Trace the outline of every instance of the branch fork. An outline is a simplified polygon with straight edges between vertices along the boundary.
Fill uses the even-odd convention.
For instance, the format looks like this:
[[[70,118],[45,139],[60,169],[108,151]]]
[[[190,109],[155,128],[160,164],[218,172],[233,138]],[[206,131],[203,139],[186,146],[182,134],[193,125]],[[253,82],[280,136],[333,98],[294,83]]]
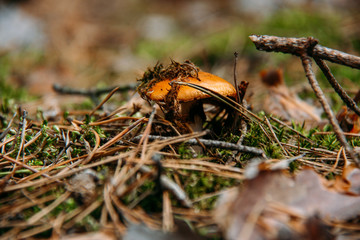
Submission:
[[[312,57],[320,68],[334,89],[349,108],[360,116],[360,110],[354,100],[350,98],[333,76],[324,60],[325,60],[354,68],[360,69],[360,57],[349,54],[322,46],[318,44],[318,40],[312,37],[304,38],[291,38],[262,35],[251,35],[249,37],[253,42],[258,50],[270,52],[276,52],[289,53],[294,55],[300,57],[307,78],[313,90],[320,102],[332,126],[337,138],[343,147],[348,153],[357,167],[360,167],[360,161],[357,155],[347,141],[343,131],[340,127],[338,122],[317,81],[312,69]]]

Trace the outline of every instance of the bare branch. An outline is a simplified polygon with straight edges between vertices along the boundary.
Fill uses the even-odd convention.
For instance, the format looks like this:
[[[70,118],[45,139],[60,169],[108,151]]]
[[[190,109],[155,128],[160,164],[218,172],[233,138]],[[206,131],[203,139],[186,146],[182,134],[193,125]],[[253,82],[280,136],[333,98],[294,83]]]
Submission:
[[[302,62],[306,75],[313,90],[320,102],[333,128],[334,132],[337,137],[337,138],[346,151],[350,154],[351,157],[358,167],[360,167],[360,162],[356,155],[355,154],[351,146],[349,145],[343,132],[339,125],[337,120],[334,114],[331,109],[329,104],[326,99],[317,81],[312,69],[311,64],[312,63],[311,59],[307,54],[303,54],[301,57]]]
[[[257,155],[264,155],[264,154],[263,150],[259,148],[241,145],[239,145],[232,143],[215,140],[203,139],[197,139],[193,138],[193,139],[183,141],[190,145],[197,145],[200,143],[199,142],[203,144],[207,147],[214,147],[233,150],[250,153]],[[173,138],[171,137],[167,137],[150,135],[148,136],[149,140],[165,140]],[[143,135],[139,135],[135,137],[130,141],[132,141],[137,142],[142,136]]]
[[[251,35],[249,37],[256,47],[259,50],[271,52],[277,52],[288,53],[299,56],[302,54],[304,49],[308,49],[309,38],[290,38],[273,36],[261,35]],[[321,46],[317,44],[313,49],[309,56],[327,60],[331,62],[340,64],[348,66],[354,68],[360,69],[360,57],[345,53],[344,52]]]
[[[313,90],[320,102],[331,124],[339,142],[350,155],[356,165],[360,168],[360,161],[359,159],[347,141],[343,131],[340,127],[336,118],[319,85],[313,72],[311,64],[312,64],[311,57],[314,58],[328,80],[333,87],[347,105],[356,112],[359,110],[353,100],[349,100],[350,98],[336,81],[336,80],[331,73],[330,70],[322,59],[336,63],[360,69],[360,57],[355,56],[336,50],[324,47],[319,45],[317,40],[311,37],[307,38],[290,38],[262,35],[252,35],[248,37],[254,42],[257,49],[270,52],[274,51],[275,52],[289,53],[300,57],[308,80]]]
[[[337,82],[335,78],[332,74],[329,68],[325,62],[325,61],[316,57],[314,57],[314,59],[317,64],[320,68],[333,88],[348,107],[352,110],[358,115],[360,116],[360,108],[358,107],[357,106],[356,102],[350,97],[348,95],[338,82]]]

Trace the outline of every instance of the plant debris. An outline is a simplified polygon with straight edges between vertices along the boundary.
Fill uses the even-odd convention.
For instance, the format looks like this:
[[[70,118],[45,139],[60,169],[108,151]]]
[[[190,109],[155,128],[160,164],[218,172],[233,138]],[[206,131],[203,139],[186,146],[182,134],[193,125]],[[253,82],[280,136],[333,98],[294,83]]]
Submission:
[[[354,100],[350,99],[337,82],[324,61],[325,60],[351,67],[360,69],[360,57],[356,56],[332,49],[327,48],[320,45],[318,40],[312,37],[304,38],[285,38],[274,36],[266,36],[252,35],[249,37],[253,42],[258,50],[289,53],[300,57],[307,78],[316,96],[321,104],[336,135],[341,144],[351,156],[352,161],[360,167],[360,160],[348,143],[342,130],[339,125],[331,108],[325,97],[325,96],[317,81],[312,68],[312,62],[311,58],[313,58],[334,88],[350,109],[359,113],[360,111],[357,107]]]
[[[160,107],[166,118],[180,128],[181,133],[202,131],[204,122],[206,117],[203,107],[203,102],[212,103],[217,103],[216,98],[212,99],[210,95],[205,90],[216,92],[220,98],[225,97],[233,98],[237,93],[236,89],[227,81],[210,73],[203,72],[188,60],[181,64],[173,61],[166,69],[161,70],[158,63],[154,68],[154,70],[150,70],[144,74],[142,81],[137,90],[143,98],[149,101],[155,101]],[[201,91],[189,86],[183,86],[184,83],[196,85],[198,87],[205,89]],[[227,111],[229,122],[232,115]],[[231,108],[228,106],[223,106],[226,110]],[[147,77],[155,77],[150,80]],[[233,124],[236,125],[236,120]]]
[[[114,88],[91,110],[61,111],[48,119],[40,112],[34,116],[27,113],[24,109],[9,106],[1,108],[0,163],[0,231],[2,239],[47,238],[69,239],[74,238],[132,239],[141,237],[150,238],[177,238],[273,239],[288,236],[296,238],[315,238],[319,236],[356,236],[360,232],[358,225],[359,207],[359,173],[352,155],[329,126],[307,130],[302,126],[294,123],[289,125],[275,118],[251,112],[242,101],[247,85],[243,82],[238,102],[223,96],[215,91],[181,80],[185,76],[198,77],[199,70],[189,62],[180,64],[173,61],[167,71],[159,64],[145,74],[139,88],[139,94],[160,79],[166,77],[175,77],[173,84],[196,89],[210,96],[215,97],[241,120],[241,124],[232,125],[227,111],[205,107],[204,131],[183,133],[177,124],[160,114],[155,104],[147,105],[135,95],[133,99],[110,112],[104,110],[118,88]],[[360,146],[359,136],[353,134],[348,139],[348,144],[355,149]],[[195,154],[194,146],[201,146],[204,151],[200,154]],[[226,196],[229,189],[234,189],[231,196]],[[216,204],[217,200],[225,192],[225,196]]]
[[[295,121],[299,123],[304,123],[308,127],[315,126],[319,126],[321,120],[320,115],[320,111],[313,106],[300,99],[297,95],[289,90],[285,84],[283,77],[283,73],[281,69],[270,69],[268,70],[262,70],[260,74],[262,81],[267,88],[268,92],[265,99],[264,104],[264,111],[268,113],[268,114],[272,114],[280,118],[285,121]]]
[[[221,198],[215,211],[215,217],[217,222],[222,228],[225,233],[227,239],[282,239],[286,236],[291,239],[309,239],[315,236],[311,229],[316,227],[316,231],[326,232],[329,236],[338,231],[337,227],[344,222],[354,221],[360,215],[360,195],[351,196],[335,192],[327,187],[330,183],[319,176],[312,169],[303,170],[293,178],[280,171],[261,171],[257,177],[245,182],[243,187],[228,192]],[[315,219],[318,222],[313,225],[307,224]],[[348,184],[357,184],[355,181]],[[359,226],[356,230],[360,231]]]
[[[140,94],[143,98],[147,99],[147,92],[158,82],[167,79],[176,79],[180,80],[184,79],[188,77],[198,78],[199,67],[196,67],[191,61],[187,60],[182,64],[171,59],[171,64],[165,68],[162,63],[157,63],[152,69],[150,68],[145,72],[142,78],[138,80],[142,83],[138,86],[138,90]]]

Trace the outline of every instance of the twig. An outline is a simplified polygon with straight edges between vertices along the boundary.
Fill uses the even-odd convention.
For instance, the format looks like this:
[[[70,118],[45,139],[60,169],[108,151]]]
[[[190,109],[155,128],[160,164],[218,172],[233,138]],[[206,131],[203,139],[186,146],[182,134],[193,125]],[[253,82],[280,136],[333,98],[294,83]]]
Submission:
[[[33,168],[30,166],[26,165],[26,164],[19,161],[8,156],[0,154],[0,159],[2,158],[6,159],[6,160],[18,165],[31,171],[35,173],[38,173],[39,171],[37,169]],[[44,173],[40,175],[48,178],[52,178],[50,176]]]
[[[64,227],[65,228],[69,228],[74,225],[78,222],[79,222],[84,218],[87,216],[97,208],[100,206],[101,206],[102,202],[100,201],[95,201],[90,204],[90,205],[83,209],[82,210],[80,214],[79,214],[70,221],[65,224]]]
[[[338,123],[338,122],[329,105],[320,87],[312,70],[310,57],[306,54],[303,54],[301,57],[302,63],[307,77],[312,88],[320,102],[330,122],[333,127],[334,132],[337,137],[337,138],[346,151],[350,154],[351,157],[358,167],[360,167],[360,162],[356,155],[355,154],[352,148],[347,142],[344,134]]]
[[[29,224],[33,224],[40,220],[43,217],[49,213],[60,204],[65,201],[69,196],[70,198],[71,192],[68,191],[66,192],[56,199],[56,200],[46,207],[42,209],[43,210],[37,213],[27,220],[28,225]]]
[[[247,123],[244,121],[240,121],[240,128],[241,134],[238,141],[237,140],[237,145],[241,145],[246,135],[247,131]]]
[[[160,183],[162,187],[163,188],[171,192],[180,202],[183,206],[188,208],[192,207],[192,203],[191,202],[186,194],[183,189],[173,181],[165,175],[161,175],[160,178]],[[144,173],[148,173],[152,171],[151,170],[148,166],[143,165],[139,170]],[[151,137],[149,136],[148,135],[149,140]]]
[[[282,144],[277,137],[274,131],[270,122],[266,116],[265,115],[265,120],[268,127],[275,140],[279,146],[282,150],[285,155],[288,156],[289,154],[284,148],[282,145]]]
[[[357,106],[356,102],[350,97],[348,95],[338,82],[337,82],[335,78],[332,74],[329,68],[326,63],[322,59],[315,57],[314,58],[314,59],[317,64],[320,68],[333,88],[348,107],[352,110],[358,115],[360,116],[360,108],[358,107]]]
[[[6,136],[9,131],[10,131],[11,127],[13,121],[16,116],[16,111],[13,115],[13,116],[9,122],[6,129],[0,134],[0,140],[1,140]]]
[[[63,86],[58,85],[60,84],[54,84],[53,87],[54,91],[55,91],[60,94],[78,95],[82,95],[91,97],[97,97],[103,94],[111,92],[115,87],[110,87],[98,89],[74,89],[69,87]],[[123,92],[127,92],[130,90],[136,90],[137,83],[132,83],[134,84],[129,84],[121,86],[118,86],[118,91]]]
[[[240,96],[239,87],[237,83],[237,65],[238,53],[236,52],[234,52],[234,74],[233,72],[234,76],[234,83],[237,95],[236,94],[236,99],[237,103],[241,104]]]
[[[58,154],[56,158],[53,162],[56,164],[62,156],[67,150],[70,146],[71,148],[72,143],[66,143],[66,144],[59,154]]]
[[[263,150],[262,150],[258,148],[231,143],[215,140],[202,139],[198,139],[199,141],[207,147],[213,147],[226,149],[235,150],[242,152],[252,153],[253,154],[258,155],[262,155],[264,154]],[[149,140],[163,140],[161,141],[167,140],[173,138],[171,137],[167,137],[150,135],[148,136]],[[184,142],[190,145],[197,145],[199,144],[197,140],[193,138],[192,139],[184,140]],[[132,141],[137,142],[143,136],[141,135],[140,135],[133,138]]]
[[[174,226],[174,222],[171,203],[170,197],[168,191],[163,191],[163,225],[162,227],[164,232],[169,232],[173,230]]]
[[[109,93],[114,90],[114,87],[103,88],[99,89],[74,89],[69,87],[63,86],[58,85],[60,84],[54,84],[53,86],[53,90],[58,93],[60,94],[75,95],[80,95],[90,97],[92,101],[96,104],[100,103],[99,102],[99,97],[103,94]],[[130,90],[136,90],[136,84],[127,84],[127,85],[115,87],[120,92],[127,92]]]
[[[25,132],[27,123],[26,118],[27,114],[26,110],[23,111],[22,120],[20,124],[19,123],[19,128],[17,133],[15,139],[18,137],[20,129],[20,126],[22,126],[21,129],[21,133],[20,144],[17,156],[16,157],[13,162],[16,164],[13,167],[13,168],[12,172],[3,178],[2,178],[0,182],[0,186],[2,186],[7,181],[11,178],[13,177],[19,167],[19,165],[17,165],[19,157],[24,147],[25,137]],[[24,164],[22,165],[26,165],[25,163],[24,156],[24,152],[23,154],[23,160]],[[5,156],[3,156],[1,157],[5,158]],[[27,169],[32,170],[34,169],[29,169],[29,168]],[[14,143],[13,147],[15,145]]]
[[[131,152],[125,152],[114,156],[106,158],[106,159],[89,164],[86,165],[79,168],[76,168],[66,172],[62,173],[61,172],[55,175],[51,176],[51,179],[46,178],[39,179],[32,181],[27,181],[29,182],[13,185],[8,185],[3,189],[2,190],[3,192],[14,191],[16,190],[34,186],[40,186],[44,184],[49,184],[58,180],[72,175],[78,172],[82,171],[86,169],[91,168],[98,166],[104,165],[111,162],[117,161],[122,158],[129,157],[130,153]],[[74,161],[74,159],[69,159],[69,160],[62,162],[56,166],[64,165],[72,161]],[[49,171],[49,169],[45,169],[39,172],[39,173],[43,173],[45,170]],[[54,166],[50,167],[49,168],[53,169],[56,167]],[[33,174],[33,175],[37,174],[37,173]]]
[[[21,153],[22,151],[23,153],[23,149],[25,141],[25,132],[27,123],[26,116],[27,118],[27,114],[26,110],[24,110],[22,116],[21,127],[22,125],[21,136],[20,144],[18,152],[16,159],[17,160],[18,160]]]
[[[311,37],[307,38],[289,38],[270,36],[251,35],[249,37],[254,43],[257,49],[272,52],[272,51],[276,52],[289,53],[300,57],[308,80],[313,90],[320,102],[333,128],[338,140],[351,157],[357,166],[360,167],[360,162],[352,148],[347,142],[345,136],[336,119],[319,85],[314,74],[311,66],[312,62],[310,57],[328,60],[332,62],[360,69],[360,57],[354,56],[343,52],[328,48],[319,45],[317,40]],[[325,70],[324,74],[329,76],[329,71],[320,63],[321,67]]]
[[[254,121],[258,123],[262,121],[258,116],[250,111],[241,104],[240,104],[233,100],[218,93],[217,92],[207,88],[194,84],[187,82],[183,82],[175,81],[168,84],[177,84],[186,86],[194,88],[215,98],[224,103],[239,113],[243,115],[243,117]]]
[[[360,133],[352,133],[344,132],[344,135],[348,137],[360,137]],[[330,135],[334,133],[331,132],[315,132],[314,135]]]
[[[92,160],[92,159],[96,152],[97,154],[97,149],[99,148],[101,140],[99,134],[93,129],[90,131],[94,134],[96,142],[95,140],[95,144],[96,143],[93,149],[88,155],[86,158],[86,159],[81,163],[85,165],[86,164],[90,161]]]
[[[98,151],[104,150],[106,149],[115,143],[120,139],[127,133],[133,129],[145,120],[145,117],[144,117],[142,118],[141,118],[136,121],[131,125],[125,129],[117,135],[110,140],[104,144],[99,148],[98,147]]]
[[[111,184],[106,184],[103,190],[104,201],[106,209],[112,221],[113,225],[119,232],[120,233],[124,233],[126,229],[122,222],[120,221],[119,214],[118,215],[114,207],[111,202]]]
[[[150,114],[148,123],[144,131],[144,133],[141,137],[139,141],[139,143],[135,151],[134,150],[131,156],[130,154],[130,158],[135,158],[136,155],[141,146],[143,143],[142,147],[143,146],[141,154],[141,160],[125,174],[117,184],[117,186],[119,186],[124,183],[138,171],[144,163],[146,159],[146,147],[148,143],[148,139],[147,137],[150,133],[152,124],[156,111],[155,105],[153,105],[153,109],[151,114]]]
[[[334,164],[330,170],[329,169],[328,173],[334,172],[336,168],[338,165],[340,158],[340,156],[343,151],[343,147],[341,147],[338,152],[336,158],[336,160]]]
[[[276,118],[271,116],[270,119],[289,129],[294,132],[307,141],[312,144],[315,144],[315,142],[309,138],[305,136],[305,135],[291,127],[282,121]],[[315,134],[317,134],[316,132]]]
[[[273,142],[273,140],[268,133],[264,127],[265,126],[258,124],[260,125],[258,125],[266,137],[272,142]]]
[[[139,148],[142,143],[142,147],[141,158],[143,160],[145,160],[146,147],[148,143],[148,138],[146,137],[150,134],[152,126],[153,121],[155,116],[156,110],[156,106],[157,105],[153,104],[152,109],[152,111],[149,117],[149,119],[146,127],[143,134],[143,137],[140,139],[138,147],[139,145]]]
[[[294,55],[301,56],[303,52],[308,46],[309,42],[309,38],[290,38],[273,36],[261,35],[253,35],[248,36],[255,45],[258,50],[273,52],[289,53]],[[340,64],[348,66],[354,68],[360,69],[360,57],[359,57],[326,47],[317,44],[309,55],[315,58],[318,58],[330,61],[331,62]]]
[[[89,115],[91,116],[99,109],[104,105],[102,104],[105,104],[107,100],[109,100],[113,94],[119,90],[119,87],[114,88],[108,95],[107,95],[103,101],[101,101],[101,103],[94,109],[92,111]]]
[[[245,81],[241,81],[239,85],[238,86],[240,97],[240,103],[246,107],[247,109],[247,103],[245,99],[244,98],[246,93],[247,87],[248,89],[249,82]]]

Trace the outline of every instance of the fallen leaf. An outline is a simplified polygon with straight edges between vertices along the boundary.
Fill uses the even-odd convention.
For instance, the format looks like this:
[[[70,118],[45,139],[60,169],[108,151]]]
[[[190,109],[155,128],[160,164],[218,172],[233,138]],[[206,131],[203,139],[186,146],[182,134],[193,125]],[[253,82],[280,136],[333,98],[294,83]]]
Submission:
[[[351,195],[358,196],[360,195],[360,169],[355,166],[351,164],[344,166],[343,169],[342,175],[336,177],[335,181],[333,183],[332,187],[337,191],[342,193]]]
[[[215,219],[223,231],[227,239],[262,239],[277,238],[286,232],[293,237],[301,237],[308,236],[304,239],[309,239],[308,234],[310,230],[307,221],[315,216],[320,220],[335,221],[346,221],[352,219],[360,214],[360,197],[347,195],[332,191],[326,188],[322,182],[322,178],[316,174],[313,170],[308,169],[302,171],[294,177],[290,177],[279,171],[263,171],[255,178],[247,181],[241,189],[234,189],[221,197],[216,207],[214,215]]]
[[[275,115],[279,117],[285,121],[294,121],[300,123],[306,122],[308,124],[318,124],[321,120],[320,115],[320,111],[306,102],[302,100],[294,93],[292,93],[286,85],[283,79],[283,73],[281,69],[274,70],[264,70],[260,72],[260,75],[263,83],[267,88],[267,94],[263,104],[264,108],[263,110],[269,114]]]
[[[342,106],[338,113],[336,117],[343,131],[353,133],[360,133],[360,117],[353,111],[346,106]],[[354,101],[357,105],[360,101],[360,92],[359,90],[354,98]]]

